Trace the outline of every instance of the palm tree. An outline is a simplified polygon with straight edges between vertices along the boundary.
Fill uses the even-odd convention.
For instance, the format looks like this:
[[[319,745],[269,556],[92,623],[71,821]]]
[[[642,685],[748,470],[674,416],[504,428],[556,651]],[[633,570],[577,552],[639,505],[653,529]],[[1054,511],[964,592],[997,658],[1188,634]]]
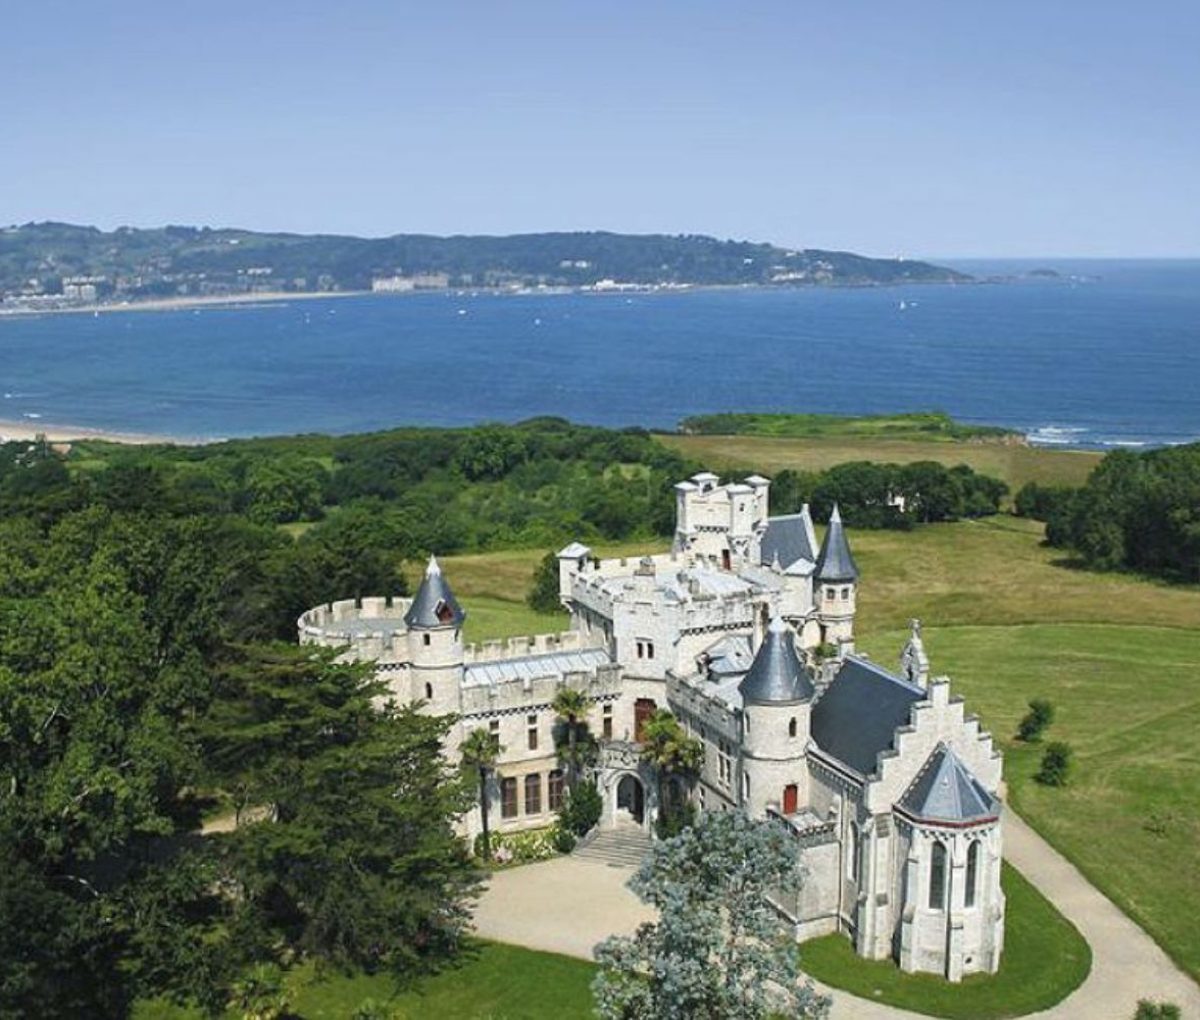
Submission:
[[[485,861],[490,861],[490,836],[489,832],[487,784],[489,776],[494,770],[497,761],[504,749],[500,744],[497,736],[482,728],[472,730],[463,742],[460,750],[464,766],[477,770],[482,825],[483,857]]]
[[[642,758],[654,767],[657,779],[660,814],[664,819],[669,815],[667,793],[670,777],[677,776],[688,781],[699,775],[704,763],[704,749],[701,742],[687,735],[671,712],[665,709],[657,709],[644,726]]]
[[[567,781],[568,789],[573,790],[578,779],[578,769],[582,756],[578,741],[579,729],[592,702],[591,698],[583,692],[563,685],[555,694],[551,707],[558,717],[565,723],[567,734],[567,745],[565,753],[560,752],[567,766]]]

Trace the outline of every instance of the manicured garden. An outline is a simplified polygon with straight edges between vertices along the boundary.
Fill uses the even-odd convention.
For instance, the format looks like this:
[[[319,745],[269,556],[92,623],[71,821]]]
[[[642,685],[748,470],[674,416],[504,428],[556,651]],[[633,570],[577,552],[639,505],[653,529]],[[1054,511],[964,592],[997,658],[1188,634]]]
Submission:
[[[1042,895],[1007,863],[1001,880],[1007,899],[1005,948],[1000,969],[995,975],[972,975],[955,985],[933,975],[905,974],[891,961],[865,961],[855,954],[848,938],[835,934],[805,943],[801,948],[802,969],[826,985],[872,1000],[937,1017],[983,1020],[1019,1016],[1051,1007],[1061,1001],[1083,982],[1091,967],[1091,951],[1082,936]]]

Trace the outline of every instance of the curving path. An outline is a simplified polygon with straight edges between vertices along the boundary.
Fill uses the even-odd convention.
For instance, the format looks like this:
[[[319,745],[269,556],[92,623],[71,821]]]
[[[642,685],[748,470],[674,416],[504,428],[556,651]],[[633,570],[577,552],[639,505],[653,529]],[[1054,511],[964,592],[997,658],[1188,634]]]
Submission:
[[[1010,809],[1005,816],[1005,856],[1081,931],[1093,950],[1093,968],[1085,983],[1058,1006],[1034,1015],[1038,1020],[1131,1020],[1139,997],[1170,1001],[1180,1006],[1185,1020],[1200,1020],[1200,987],[1178,968],[1148,936]],[[477,907],[474,920],[480,936],[591,960],[593,946],[609,934],[628,934],[654,914],[624,886],[633,869],[567,857],[495,873]],[[835,991],[832,1020],[918,1020],[919,1015]]]

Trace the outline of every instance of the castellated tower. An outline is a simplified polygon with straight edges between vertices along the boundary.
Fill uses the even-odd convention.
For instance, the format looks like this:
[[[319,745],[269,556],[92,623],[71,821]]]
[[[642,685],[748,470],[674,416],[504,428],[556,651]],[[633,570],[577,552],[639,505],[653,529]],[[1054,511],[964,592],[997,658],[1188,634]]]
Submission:
[[[823,641],[853,651],[853,624],[856,607],[856,593],[859,571],[850,550],[842,522],[839,507],[834,504],[828,528],[817,561],[814,577],[814,600],[819,616]]]
[[[797,654],[794,634],[784,621],[776,615],[769,624],[765,638],[750,668],[739,685],[743,706],[741,806],[751,817],[763,818],[768,806],[790,815],[808,804],[809,796],[806,751],[810,735],[810,712],[815,690],[812,676]]]
[[[423,580],[404,618],[407,634],[411,700],[425,702],[428,713],[440,715],[459,712],[461,707],[460,692],[464,669],[464,653],[462,627],[465,617],[440,569],[435,557],[431,556]]]

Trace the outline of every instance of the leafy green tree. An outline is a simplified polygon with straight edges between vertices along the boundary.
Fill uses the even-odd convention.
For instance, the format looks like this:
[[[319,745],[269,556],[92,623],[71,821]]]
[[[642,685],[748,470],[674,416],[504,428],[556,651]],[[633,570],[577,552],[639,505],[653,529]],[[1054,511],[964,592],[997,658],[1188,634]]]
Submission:
[[[1042,733],[1053,722],[1055,713],[1054,706],[1049,700],[1042,698],[1035,698],[1028,703],[1029,711],[1021,720],[1018,727],[1018,739],[1027,742],[1034,742],[1040,740]]]
[[[699,775],[704,763],[704,749],[700,741],[688,736],[676,718],[667,709],[658,709],[647,721],[643,731],[642,758],[654,768],[657,782],[660,827],[665,831],[671,831],[673,817],[686,810],[681,798],[672,791],[677,790],[677,783],[689,784]]]
[[[1046,748],[1041,761],[1039,769],[1034,778],[1043,785],[1058,787],[1066,786],[1071,768],[1072,750],[1069,744],[1062,742],[1051,742]]]
[[[566,792],[559,814],[559,826],[577,837],[585,836],[599,821],[603,808],[603,800],[598,788],[593,781],[580,781],[572,788]]]
[[[559,756],[566,769],[568,788],[574,788],[579,776],[580,767],[586,758],[580,739],[580,730],[586,728],[586,719],[592,700],[586,693],[578,689],[562,686],[557,690],[550,706],[565,727],[566,741],[559,749]]]
[[[563,609],[559,594],[559,564],[557,556],[552,552],[548,552],[539,563],[533,574],[533,583],[526,600],[528,605],[536,611],[546,613],[559,613]]]
[[[592,984],[596,1011],[601,1020],[656,1020],[665,1016],[681,1020],[763,1020],[772,1015],[817,1019],[828,1015],[830,1000],[817,994],[800,973],[797,948],[768,898],[774,889],[797,889],[803,880],[794,844],[778,824],[750,820],[740,812],[713,812],[674,838],[656,843],[630,883],[632,890],[660,912],[657,922],[643,924],[632,937],[611,937],[595,949],[600,970]]]
[[[248,802],[268,806],[266,817],[211,839],[220,846],[225,886],[237,892],[228,902],[235,920],[261,931],[263,941],[336,965],[409,974],[455,950],[468,923],[468,901],[477,888],[477,874],[453,825],[473,798],[469,783],[440,754],[451,719],[421,715],[412,707],[397,708],[368,665],[337,663],[333,650],[280,646],[244,650],[222,675],[220,696],[207,720],[206,733],[210,756],[226,778],[246,777]]]
[[[488,781],[503,750],[497,737],[483,728],[476,728],[467,736],[460,749],[463,763],[469,770],[473,770],[477,784],[482,830],[482,855],[485,861],[490,861],[491,855],[489,824]]]

